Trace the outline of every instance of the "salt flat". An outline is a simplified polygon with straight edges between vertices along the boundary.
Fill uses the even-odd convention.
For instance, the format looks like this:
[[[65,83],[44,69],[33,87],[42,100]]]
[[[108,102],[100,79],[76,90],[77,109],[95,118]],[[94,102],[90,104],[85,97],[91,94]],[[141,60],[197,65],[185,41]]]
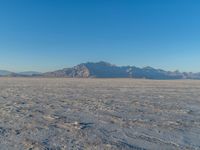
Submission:
[[[95,79],[37,78],[0,78],[0,149],[4,150],[43,149],[50,150],[73,149],[101,149],[134,149],[139,150],[148,149],[152,150],[167,149],[182,149],[200,149],[200,81],[187,80],[171,81],[138,80],[130,79]]]

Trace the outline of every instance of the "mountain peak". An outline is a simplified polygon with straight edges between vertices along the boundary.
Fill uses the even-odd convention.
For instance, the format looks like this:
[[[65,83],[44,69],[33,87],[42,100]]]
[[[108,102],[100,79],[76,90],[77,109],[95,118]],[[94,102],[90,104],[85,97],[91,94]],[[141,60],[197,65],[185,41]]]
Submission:
[[[142,69],[153,70],[155,69],[155,68],[148,66],[147,66]]]
[[[104,61],[100,61],[98,62],[88,62],[83,64],[86,65],[93,65],[106,66],[116,66],[112,64]]]

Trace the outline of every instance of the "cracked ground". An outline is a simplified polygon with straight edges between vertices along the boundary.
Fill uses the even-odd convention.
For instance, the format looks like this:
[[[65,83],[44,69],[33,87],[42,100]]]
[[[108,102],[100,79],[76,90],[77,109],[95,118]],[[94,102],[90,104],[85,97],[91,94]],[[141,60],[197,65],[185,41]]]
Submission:
[[[0,149],[5,150],[44,150],[62,150],[107,149],[107,150],[114,149],[153,150],[161,149],[172,150],[182,149],[180,150],[195,150],[200,149],[200,81],[187,80],[171,81],[120,79],[88,79],[46,78],[0,78]]]

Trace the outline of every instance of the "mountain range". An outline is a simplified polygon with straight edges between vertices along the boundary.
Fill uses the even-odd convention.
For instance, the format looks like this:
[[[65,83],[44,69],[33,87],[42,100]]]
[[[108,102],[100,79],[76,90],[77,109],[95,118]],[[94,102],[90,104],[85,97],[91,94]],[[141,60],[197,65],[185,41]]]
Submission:
[[[77,78],[132,78],[159,79],[189,79],[200,79],[200,73],[185,72],[173,71],[167,71],[160,69],[156,69],[151,67],[147,67],[141,68],[133,66],[118,66],[102,61],[94,63],[92,62],[83,63],[73,67],[69,68],[65,68],[60,70],[55,70],[57,71],[43,73],[32,71],[16,73],[4,70],[0,70],[0,76],[21,77],[58,77]]]
[[[5,70],[0,70],[0,77],[18,77],[23,76],[21,77],[25,76],[23,77],[29,76],[33,76],[42,75],[42,73],[34,71],[30,71],[22,72],[17,73]]]

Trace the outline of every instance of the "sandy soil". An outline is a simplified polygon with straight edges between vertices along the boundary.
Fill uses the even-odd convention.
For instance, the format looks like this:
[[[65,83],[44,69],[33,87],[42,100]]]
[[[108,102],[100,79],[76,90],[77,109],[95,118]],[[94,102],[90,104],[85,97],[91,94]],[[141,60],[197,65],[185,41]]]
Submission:
[[[154,150],[161,149],[165,150],[182,149],[200,149],[200,81],[181,80],[179,81],[156,81],[144,80],[122,79],[64,79],[4,78],[0,78],[0,149],[5,150],[21,150],[25,149],[34,150],[41,149],[50,150],[93,149],[108,149],[117,149]]]

